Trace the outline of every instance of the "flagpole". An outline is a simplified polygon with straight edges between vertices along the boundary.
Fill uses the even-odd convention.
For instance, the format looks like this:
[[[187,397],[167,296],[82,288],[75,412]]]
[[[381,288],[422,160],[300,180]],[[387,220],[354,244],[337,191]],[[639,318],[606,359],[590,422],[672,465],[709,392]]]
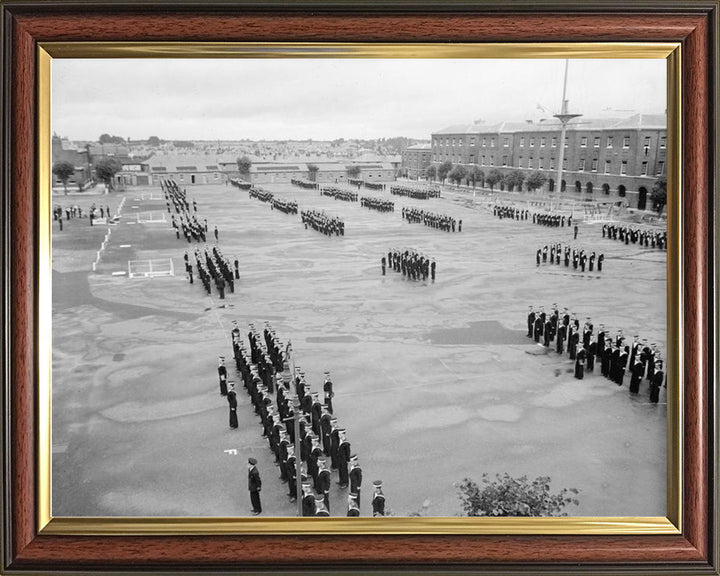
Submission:
[[[565,142],[567,125],[570,120],[582,116],[582,114],[572,114],[568,113],[567,86],[569,59],[566,59],[565,64],[563,86],[563,90],[560,113],[553,116],[559,120],[562,126],[559,145],[560,147],[560,152],[557,171],[557,175],[556,190],[558,194],[562,192],[563,165],[565,158]],[[558,199],[558,208],[561,202]]]

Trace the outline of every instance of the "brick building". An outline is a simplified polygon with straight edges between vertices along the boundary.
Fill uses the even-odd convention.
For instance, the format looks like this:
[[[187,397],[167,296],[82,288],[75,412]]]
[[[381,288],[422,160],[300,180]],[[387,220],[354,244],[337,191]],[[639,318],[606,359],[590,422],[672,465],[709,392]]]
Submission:
[[[657,177],[666,175],[667,127],[665,114],[637,114],[625,119],[592,119],[580,117],[567,124],[561,190],[577,194],[578,198],[595,201],[625,199],[631,207],[643,210],[651,207],[648,198]],[[506,174],[514,169],[520,170],[526,175],[537,170],[547,177],[544,191],[554,192],[556,187],[561,129],[559,121],[553,119],[539,122],[505,122],[493,125],[476,124],[451,126],[432,134],[431,147],[433,164],[438,165],[446,161],[468,167],[478,166],[486,175],[493,167]]]
[[[419,143],[407,147],[401,154],[402,162],[401,167],[403,176],[415,179],[420,178],[424,178],[426,174],[425,169],[432,164],[432,149],[430,143]]]

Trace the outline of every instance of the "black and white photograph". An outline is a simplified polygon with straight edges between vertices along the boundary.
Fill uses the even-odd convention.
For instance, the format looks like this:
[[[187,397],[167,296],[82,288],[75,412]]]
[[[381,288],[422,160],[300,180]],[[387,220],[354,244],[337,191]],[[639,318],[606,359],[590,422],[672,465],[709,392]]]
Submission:
[[[52,190],[51,199],[52,298],[51,511],[55,517],[666,517],[668,444],[667,61],[659,58],[221,58],[54,58],[51,69]]]

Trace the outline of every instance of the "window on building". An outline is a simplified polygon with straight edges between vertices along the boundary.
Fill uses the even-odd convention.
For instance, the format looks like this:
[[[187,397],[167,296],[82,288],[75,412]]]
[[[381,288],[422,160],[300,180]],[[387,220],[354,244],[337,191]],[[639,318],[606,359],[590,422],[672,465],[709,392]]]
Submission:
[[[600,137],[594,137],[593,142],[594,149],[595,148],[599,148],[600,146]]]
[[[578,170],[579,171],[581,172],[585,170],[585,159],[583,158],[584,159],[580,159],[579,163]]]
[[[502,166],[507,166],[508,157],[506,154],[502,159]]]
[[[218,173],[214,173],[214,179],[219,179],[219,175]]]
[[[532,156],[528,158],[528,161],[527,168],[532,168],[533,161],[533,157]]]
[[[582,137],[581,140],[580,145],[582,148],[586,148],[588,139],[587,137]]]
[[[543,158],[539,158],[538,163],[538,169],[543,169],[543,164],[544,159]]]
[[[533,137],[532,136],[529,140],[529,145],[530,147],[534,147],[535,145],[535,138]]]
[[[556,168],[555,158],[553,157],[551,157],[550,162],[550,169],[553,170]]]
[[[495,139],[493,136],[490,141],[490,145],[491,147],[495,147]]]
[[[523,157],[521,156],[519,156],[518,161],[518,167],[522,167],[523,159]]]
[[[485,147],[487,146],[487,139],[488,138],[484,137],[482,139],[482,146]]]
[[[591,171],[593,172],[597,172],[598,164],[598,160],[597,158],[593,158],[591,164]]]
[[[643,161],[641,167],[641,175],[646,176],[648,175],[648,163],[647,161]]]
[[[623,139],[623,149],[629,149],[630,147],[630,136],[624,136]]]
[[[564,146],[566,148],[568,148],[569,144],[569,137],[565,137]]]
[[[521,137],[520,140],[519,146],[522,147],[526,146],[525,145],[525,137]]]
[[[605,163],[605,169],[604,173],[607,174],[611,173],[611,160],[606,160]]]
[[[664,167],[665,163],[664,161],[660,161],[658,162],[657,175],[662,175],[664,172]]]
[[[621,162],[621,167],[620,174],[622,175],[626,175],[627,173],[627,162],[628,161],[624,160],[622,161]]]
[[[490,166],[494,166],[495,165],[494,156],[491,156],[490,159]]]
[[[660,137],[660,141],[659,148],[661,149],[665,149],[666,147],[666,136],[662,136]]]
[[[541,137],[540,140],[540,147],[545,147],[546,145],[546,137]]]
[[[509,139],[508,137],[504,137],[503,140],[503,147],[507,148],[508,146],[509,148]]]
[[[644,145],[645,147],[649,147],[651,143],[651,137],[649,136],[645,136],[644,139]]]
[[[563,170],[567,170],[568,160],[569,159],[565,158],[563,160]]]
[[[613,138],[612,136],[608,136],[607,138],[607,142],[606,146],[608,149],[612,149],[613,147]]]
[[[556,148],[557,146],[557,137],[552,137],[551,140],[551,146],[552,148]]]
[[[473,147],[475,146],[476,141],[475,137],[471,137],[470,140],[470,146]]]
[[[486,156],[484,155],[482,155],[481,160],[481,165],[484,166],[485,166],[486,162]]]

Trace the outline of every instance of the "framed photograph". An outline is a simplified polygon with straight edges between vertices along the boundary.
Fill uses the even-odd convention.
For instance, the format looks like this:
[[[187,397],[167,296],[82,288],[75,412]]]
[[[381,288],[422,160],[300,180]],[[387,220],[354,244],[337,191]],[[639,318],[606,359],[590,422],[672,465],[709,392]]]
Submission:
[[[503,4],[183,3],[3,2],[2,84],[3,350],[3,565],[7,573],[140,571],[218,573],[319,572],[718,573],[715,217],[717,150],[717,2],[615,3],[586,8],[576,3]]]

